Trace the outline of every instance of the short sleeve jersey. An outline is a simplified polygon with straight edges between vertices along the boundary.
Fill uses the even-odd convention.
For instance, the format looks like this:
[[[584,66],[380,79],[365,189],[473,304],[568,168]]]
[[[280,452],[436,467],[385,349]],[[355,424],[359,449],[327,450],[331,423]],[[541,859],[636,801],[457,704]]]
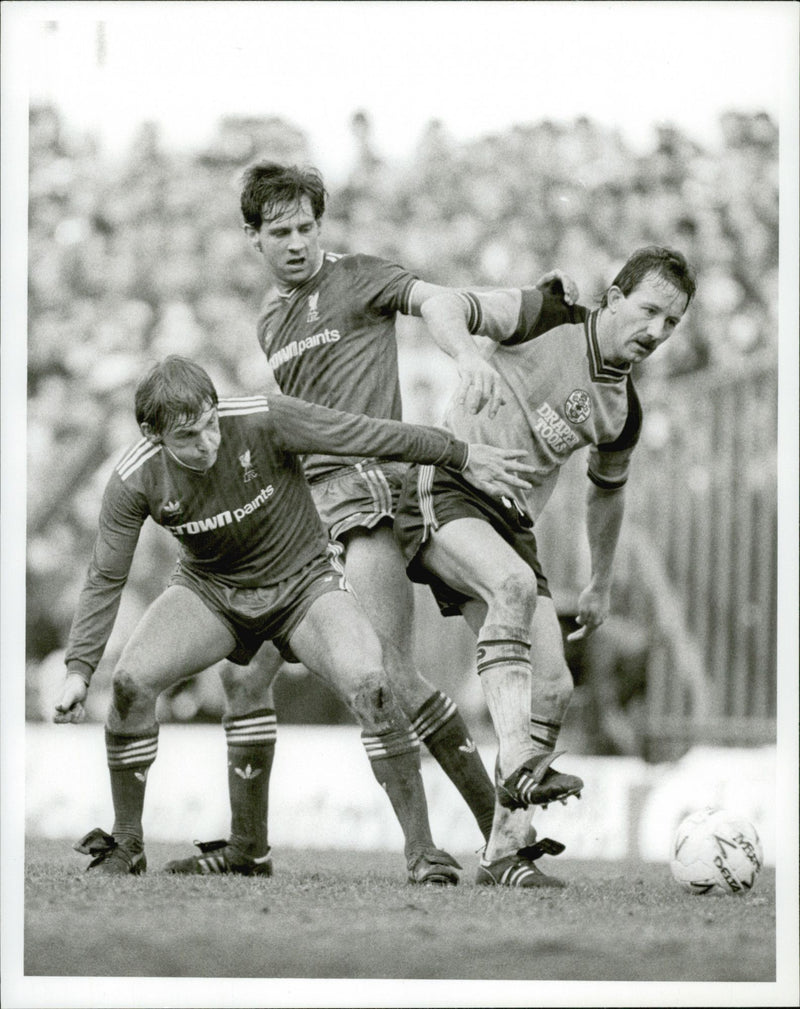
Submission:
[[[526,449],[536,472],[529,490],[519,492],[518,504],[535,520],[542,511],[554,488],[561,466],[573,452],[590,445],[588,478],[607,490],[623,486],[627,479],[630,457],[641,429],[641,409],[630,375],[630,366],[619,367],[603,360],[597,337],[597,311],[589,312],[580,306],[568,310],[570,321],[559,323],[558,316],[548,312],[539,291],[523,288],[515,324],[509,326],[507,310],[500,321],[495,306],[501,302],[488,292],[462,294],[470,308],[469,327],[476,334],[490,335],[495,342],[489,359],[501,377],[506,402],[492,420],[483,412],[473,415],[453,401],[447,409],[445,423],[449,430],[466,440]]]
[[[417,278],[401,267],[370,255],[341,255],[325,252],[320,270],[286,297],[273,290],[266,297],[258,324],[258,339],[282,393],[341,410],[384,419],[401,419],[402,407],[398,369],[395,321],[397,313],[409,314],[411,290]],[[364,457],[337,458],[314,454],[305,459],[306,474],[312,480],[344,465],[351,465]]]

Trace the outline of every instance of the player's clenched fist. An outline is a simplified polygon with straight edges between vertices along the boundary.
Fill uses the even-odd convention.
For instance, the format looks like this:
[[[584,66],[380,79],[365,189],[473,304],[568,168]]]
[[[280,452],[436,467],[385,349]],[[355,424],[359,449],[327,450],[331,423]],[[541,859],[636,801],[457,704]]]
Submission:
[[[83,678],[79,674],[67,672],[65,681],[60,700],[55,706],[53,721],[57,723],[79,723],[85,719],[85,710],[83,704],[88,692],[88,686]]]

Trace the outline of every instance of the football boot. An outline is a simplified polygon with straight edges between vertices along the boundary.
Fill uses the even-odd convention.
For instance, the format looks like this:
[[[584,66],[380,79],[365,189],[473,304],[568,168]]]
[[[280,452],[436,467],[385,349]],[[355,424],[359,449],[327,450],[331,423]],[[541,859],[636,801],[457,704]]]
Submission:
[[[226,839],[207,842],[194,841],[201,854],[168,862],[164,868],[164,872],[176,874],[197,874],[201,875],[232,874],[269,877],[273,876],[273,866],[268,847],[266,854],[258,858],[252,858],[245,855]]]
[[[95,828],[84,836],[80,841],[73,845],[75,851],[92,856],[92,860],[86,870],[106,874],[122,874],[140,875],[146,871],[147,861],[141,841],[129,840],[120,843],[111,835],[99,828]]]
[[[439,886],[458,885],[459,877],[457,870],[462,868],[454,858],[444,851],[433,847],[427,847],[421,850],[417,849],[409,855],[407,860],[408,882],[417,885],[432,885]]]
[[[560,772],[551,767],[552,761],[565,751],[540,753],[529,759],[504,780],[500,774],[498,761],[495,767],[495,782],[497,799],[500,805],[509,809],[517,809],[536,804],[545,808],[552,802],[559,801],[565,804],[567,798],[574,795],[579,798],[584,785],[583,780],[577,776]]]
[[[503,886],[511,888],[564,888],[567,884],[559,878],[545,874],[534,862],[544,854],[557,855],[564,851],[564,845],[549,838],[545,838],[533,844],[523,847],[516,852],[492,862],[481,859],[476,876],[476,884],[488,886]]]

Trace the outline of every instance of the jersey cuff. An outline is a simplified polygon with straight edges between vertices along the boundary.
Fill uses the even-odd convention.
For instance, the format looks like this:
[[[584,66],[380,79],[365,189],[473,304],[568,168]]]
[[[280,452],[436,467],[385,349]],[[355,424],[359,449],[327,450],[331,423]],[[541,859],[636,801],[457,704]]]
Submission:
[[[591,470],[587,470],[587,475],[591,482],[601,489],[608,491],[615,491],[624,487],[628,480],[628,476],[614,480],[606,479],[596,475]]]
[[[88,688],[94,671],[90,665],[82,660],[78,659],[70,659],[65,662],[68,674],[75,674],[81,676]]]

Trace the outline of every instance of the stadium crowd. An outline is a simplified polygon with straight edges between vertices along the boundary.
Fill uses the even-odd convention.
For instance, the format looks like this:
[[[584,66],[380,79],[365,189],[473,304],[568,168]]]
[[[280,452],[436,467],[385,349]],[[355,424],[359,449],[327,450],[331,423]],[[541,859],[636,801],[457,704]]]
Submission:
[[[154,125],[144,125],[123,158],[110,157],[92,135],[74,135],[53,106],[31,109],[29,191],[27,641],[28,718],[48,718],[53,688],[63,675],[62,651],[91,548],[104,479],[122,448],[136,435],[129,418],[133,384],[149,362],[170,352],[196,357],[221,389],[230,394],[261,389],[263,358],[255,338],[255,322],[263,286],[262,265],[241,233],[238,194],[242,170],[255,159],[313,162],[307,138],[294,126],[277,118],[223,118],[207,148],[189,153],[170,150]],[[703,147],[669,124],[655,128],[651,150],[632,152],[619,133],[582,118],[570,123],[539,121],[467,142],[455,141],[440,122],[431,122],[404,163],[388,163],[373,146],[368,115],[357,112],[351,123],[356,155],[345,180],[330,188],[322,242],[331,251],[365,251],[400,263],[431,281],[455,285],[525,285],[557,265],[577,280],[584,299],[592,299],[632,249],[651,242],[679,247],[696,266],[702,282],[682,336],[646,366],[648,383],[703,369],[736,369],[752,354],[777,354],[778,254],[778,130],[768,115],[731,112],[721,118],[723,145]],[[101,684],[136,617],[165,584],[174,560],[174,547],[153,529],[143,538],[115,632],[99,674],[89,715],[101,718],[106,703]],[[218,718],[220,706],[215,676],[196,689],[163,698],[159,719]],[[442,393],[423,363],[407,370],[404,394],[409,419],[436,422]],[[306,719],[346,720],[334,698],[317,689],[303,699]],[[420,349],[425,338],[416,320],[399,331],[407,350]],[[284,720],[294,720],[288,690]]]

